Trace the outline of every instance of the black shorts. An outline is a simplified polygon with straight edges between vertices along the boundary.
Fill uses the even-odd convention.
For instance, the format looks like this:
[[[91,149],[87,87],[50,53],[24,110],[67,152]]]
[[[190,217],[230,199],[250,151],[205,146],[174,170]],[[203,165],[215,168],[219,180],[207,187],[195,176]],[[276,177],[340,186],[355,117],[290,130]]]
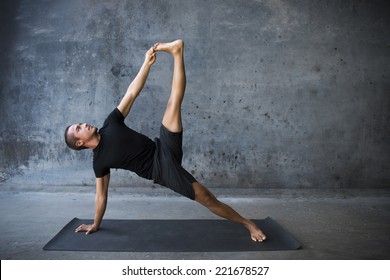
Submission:
[[[181,166],[183,154],[182,145],[182,140],[183,132],[175,133],[171,132],[162,125],[161,125],[159,138],[155,138],[156,150],[154,157],[153,172],[153,178],[154,182],[171,189],[176,192],[193,200],[195,199],[195,193],[191,183],[197,182],[195,178]]]

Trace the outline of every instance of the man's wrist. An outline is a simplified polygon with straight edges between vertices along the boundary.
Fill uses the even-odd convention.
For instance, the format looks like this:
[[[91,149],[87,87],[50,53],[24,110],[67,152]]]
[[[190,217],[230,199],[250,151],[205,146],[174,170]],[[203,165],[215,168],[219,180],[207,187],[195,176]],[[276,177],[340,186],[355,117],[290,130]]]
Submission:
[[[152,64],[149,64],[149,62],[145,61],[142,67],[143,68],[147,69],[148,70],[151,68]]]
[[[98,229],[100,225],[100,221],[99,223],[94,222],[92,225],[93,228]]]

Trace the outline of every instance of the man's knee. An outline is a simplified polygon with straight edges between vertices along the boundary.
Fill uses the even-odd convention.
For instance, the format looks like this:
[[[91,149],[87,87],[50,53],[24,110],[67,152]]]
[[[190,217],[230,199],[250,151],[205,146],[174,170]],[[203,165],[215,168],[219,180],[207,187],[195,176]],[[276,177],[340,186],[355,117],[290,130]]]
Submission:
[[[195,192],[195,200],[208,208],[209,208],[217,204],[218,201],[217,200],[215,196],[208,190],[204,187],[199,184],[194,186]]]
[[[173,97],[171,96],[167,102],[166,111],[175,112],[175,111],[179,112],[180,110],[181,105],[182,101],[182,98],[177,97]]]

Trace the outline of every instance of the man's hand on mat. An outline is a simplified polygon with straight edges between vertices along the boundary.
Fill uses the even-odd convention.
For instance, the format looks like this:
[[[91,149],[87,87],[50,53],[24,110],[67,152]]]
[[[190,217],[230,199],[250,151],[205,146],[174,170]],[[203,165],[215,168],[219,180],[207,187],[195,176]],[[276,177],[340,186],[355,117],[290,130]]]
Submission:
[[[88,235],[88,234],[96,232],[98,230],[98,226],[97,228],[94,224],[88,225],[83,224],[81,225],[77,228],[76,228],[75,232],[86,232],[86,235]]]

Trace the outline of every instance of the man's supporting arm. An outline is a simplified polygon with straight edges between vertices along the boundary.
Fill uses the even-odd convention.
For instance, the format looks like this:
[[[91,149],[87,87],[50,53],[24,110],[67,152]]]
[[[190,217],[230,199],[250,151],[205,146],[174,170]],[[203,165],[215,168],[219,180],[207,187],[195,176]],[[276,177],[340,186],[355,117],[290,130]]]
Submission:
[[[85,231],[87,235],[88,234],[92,233],[98,230],[100,226],[102,220],[106,209],[108,197],[108,188],[109,184],[110,174],[107,175],[101,178],[96,178],[96,185],[95,208],[95,212],[94,223],[90,225],[80,225],[76,230],[76,232]]]
[[[150,48],[147,52],[145,56],[145,60],[138,73],[134,80],[132,81],[127,90],[126,93],[120,103],[117,107],[124,117],[126,118],[130,111],[135,100],[143,88],[149,73],[150,69],[156,58],[154,48]]]

